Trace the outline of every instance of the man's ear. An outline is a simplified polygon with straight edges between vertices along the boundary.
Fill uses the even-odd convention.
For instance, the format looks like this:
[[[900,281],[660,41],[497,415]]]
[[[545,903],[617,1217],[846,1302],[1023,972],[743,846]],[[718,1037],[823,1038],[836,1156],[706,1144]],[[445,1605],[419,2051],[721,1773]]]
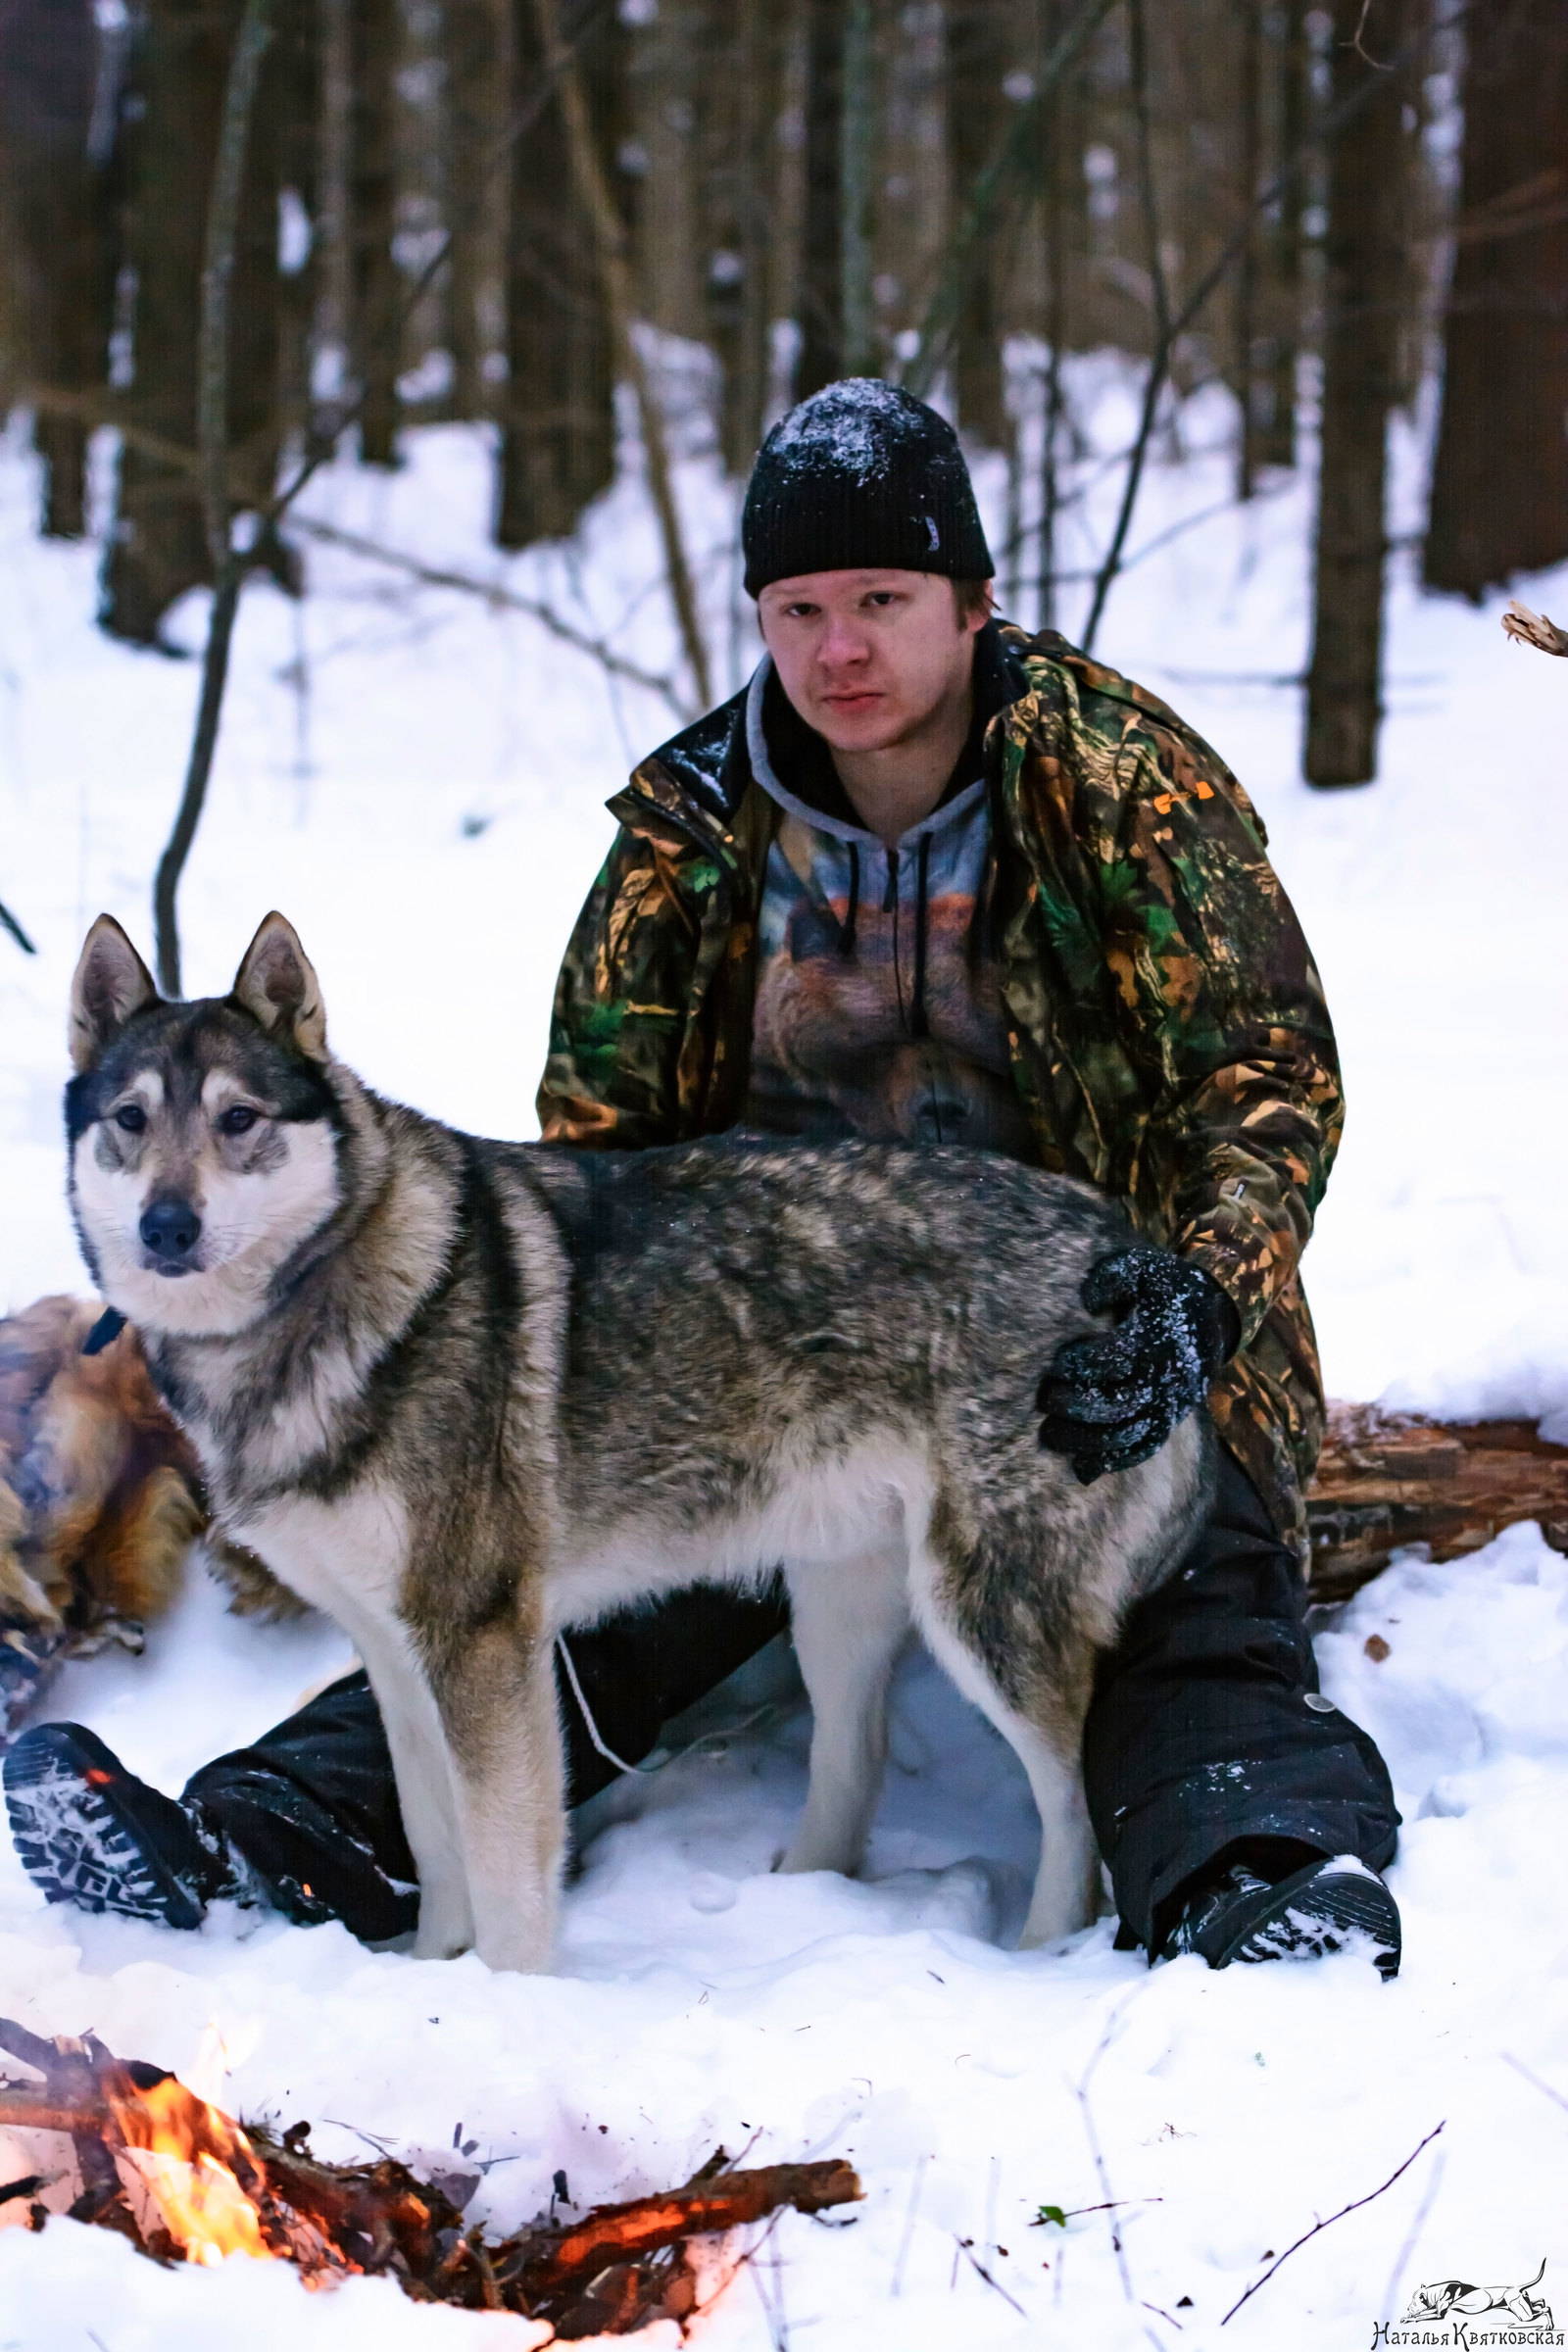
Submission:
[[[68,1037],[72,1062],[78,1075],[92,1067],[113,1039],[133,1014],[160,1001],[154,979],[121,925],[107,912],[95,920],[84,943],[72,985]]]
[[[318,981],[292,926],[275,910],[264,918],[240,965],[230,997],[281,1042],[288,1044],[315,1060],[327,1058],[325,1020]]]

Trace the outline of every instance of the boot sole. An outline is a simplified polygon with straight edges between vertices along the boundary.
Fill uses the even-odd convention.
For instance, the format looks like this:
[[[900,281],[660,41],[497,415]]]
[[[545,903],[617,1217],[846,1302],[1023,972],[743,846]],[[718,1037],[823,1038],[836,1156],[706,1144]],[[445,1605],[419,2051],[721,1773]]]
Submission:
[[[1372,1945],[1375,1964],[1386,1980],[1397,1975],[1401,1953],[1401,1931],[1397,1907],[1384,1882],[1364,1867],[1318,1861],[1254,1897],[1210,1964],[1214,1967],[1324,1956],[1363,1939]]]
[[[48,1901],[191,1930],[201,1925],[205,1907],[156,1848],[122,1766],[103,1742],[79,1726],[35,1726],[12,1746],[4,1758],[5,1796],[13,1840],[26,1873]]]

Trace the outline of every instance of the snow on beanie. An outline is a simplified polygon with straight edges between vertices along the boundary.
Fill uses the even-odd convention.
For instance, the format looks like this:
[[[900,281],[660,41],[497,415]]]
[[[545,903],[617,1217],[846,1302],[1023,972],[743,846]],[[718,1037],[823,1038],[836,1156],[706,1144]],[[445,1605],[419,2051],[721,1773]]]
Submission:
[[[828,385],[792,409],[768,433],[748,486],[742,524],[746,591],[755,597],[769,583],[798,574],[852,568],[898,568],[966,579],[989,579],[995,570],[956,431],[934,410],[908,393],[874,378],[849,378]]]

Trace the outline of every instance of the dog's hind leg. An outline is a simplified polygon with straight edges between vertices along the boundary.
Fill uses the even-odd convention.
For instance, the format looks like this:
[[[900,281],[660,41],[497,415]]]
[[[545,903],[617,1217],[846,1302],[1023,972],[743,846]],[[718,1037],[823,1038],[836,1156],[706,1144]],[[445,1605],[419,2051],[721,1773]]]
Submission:
[[[564,1838],[564,1773],[550,1642],[530,1639],[509,1618],[463,1632],[436,1678],[454,1771],[456,1800],[477,1953],[493,1969],[539,1971],[548,1965],[554,1940]]]
[[[1082,1781],[1082,1732],[1089,1696],[1088,1686],[1072,1699],[1058,1693],[1050,1707],[1050,1725],[1029,1718],[1005,1699],[982,1658],[959,1637],[947,1612],[933,1599],[939,1584],[934,1573],[917,1581],[919,1626],[929,1647],[958,1688],[1012,1746],[1028,1777],[1041,1821],[1042,1846],[1034,1892],[1019,1941],[1021,1949],[1054,1941],[1092,1923],[1098,1914],[1100,1888],[1099,1860]]]
[[[901,1529],[882,1544],[851,1560],[787,1564],[786,1573],[792,1607],[794,1643],[814,1713],[807,1810],[781,1868],[790,1873],[829,1870],[853,1875],[860,1861],[882,1786],[887,1754],[887,1690],[892,1667],[909,1625],[905,1543]]]

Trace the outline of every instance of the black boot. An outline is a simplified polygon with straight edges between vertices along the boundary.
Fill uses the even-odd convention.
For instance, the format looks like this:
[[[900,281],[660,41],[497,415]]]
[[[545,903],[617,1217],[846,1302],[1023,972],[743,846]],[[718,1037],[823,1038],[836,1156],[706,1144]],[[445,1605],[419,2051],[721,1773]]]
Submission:
[[[24,1869],[48,1900],[194,1930],[213,1899],[256,1900],[249,1874],[196,1803],[175,1801],[128,1773],[103,1741],[80,1726],[51,1722],[25,1731],[4,1756],[3,1779],[12,1837]]]
[[[1162,1959],[1189,1952],[1200,1954],[1215,1969],[1237,1962],[1315,1958],[1364,1940],[1372,1945],[1374,1962],[1386,1980],[1397,1975],[1401,1952],[1401,1921],[1393,1896],[1383,1880],[1354,1856],[1317,1857],[1285,1875],[1267,1876],[1234,1852],[1190,1891],[1152,1958]]]

